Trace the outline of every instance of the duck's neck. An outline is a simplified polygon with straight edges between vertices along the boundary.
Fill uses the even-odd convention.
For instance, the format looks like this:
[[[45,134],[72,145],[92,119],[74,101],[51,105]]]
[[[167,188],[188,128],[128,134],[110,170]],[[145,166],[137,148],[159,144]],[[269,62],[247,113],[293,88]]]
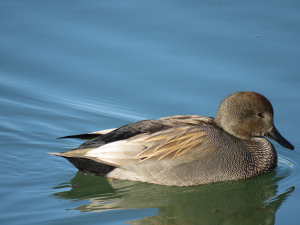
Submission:
[[[260,175],[268,173],[274,170],[277,166],[277,155],[276,151],[274,147],[266,138],[260,137],[256,137],[251,139],[249,142],[251,146],[247,148],[252,156],[252,159],[255,166],[255,171],[256,169],[259,174],[257,175]]]

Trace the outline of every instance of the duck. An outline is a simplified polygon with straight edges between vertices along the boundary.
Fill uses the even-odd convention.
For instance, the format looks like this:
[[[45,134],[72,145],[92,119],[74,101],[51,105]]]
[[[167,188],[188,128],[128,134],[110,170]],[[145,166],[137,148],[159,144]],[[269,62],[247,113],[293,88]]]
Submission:
[[[194,115],[173,116],[156,119],[139,121],[117,128],[85,134],[66,136],[60,138],[76,138],[88,140],[75,149],[61,153],[48,153],[50,154],[66,158],[81,172],[88,174],[97,175],[115,179],[138,181],[171,186],[185,186],[200,185],[218,182],[243,180],[273,172],[277,166],[277,154],[273,145],[267,138],[271,139],[286,148],[293,150],[294,146],[281,135],[274,125],[273,120],[273,108],[269,100],[261,94],[250,91],[240,91],[229,95],[221,102],[215,117],[210,117]]]

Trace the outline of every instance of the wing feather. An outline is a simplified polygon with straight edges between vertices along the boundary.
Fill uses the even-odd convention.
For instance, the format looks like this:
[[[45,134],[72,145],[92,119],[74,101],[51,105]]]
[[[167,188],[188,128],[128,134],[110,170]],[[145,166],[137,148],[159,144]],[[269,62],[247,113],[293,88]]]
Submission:
[[[135,157],[135,159],[141,159],[142,161],[149,160],[160,160],[168,158],[172,158],[179,157],[189,152],[193,149],[199,147],[204,141],[207,134],[203,126],[197,127],[185,127],[175,128],[164,131],[159,132],[142,139],[141,141],[147,146],[144,150]]]

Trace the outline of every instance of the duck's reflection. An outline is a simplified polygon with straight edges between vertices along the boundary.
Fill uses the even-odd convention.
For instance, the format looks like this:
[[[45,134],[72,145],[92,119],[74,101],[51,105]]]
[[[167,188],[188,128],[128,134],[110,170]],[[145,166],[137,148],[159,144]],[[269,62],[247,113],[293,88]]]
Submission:
[[[182,187],[173,187],[137,182],[118,180],[110,181],[106,178],[86,175],[79,173],[71,180],[71,190],[54,194],[63,199],[76,199],[78,200],[89,199],[92,203],[75,208],[83,212],[88,211],[98,211],[118,209],[147,208],[158,208],[159,214],[150,216],[139,220],[129,222],[133,224],[219,224],[274,224],[276,211],[282,203],[293,191],[294,187],[290,188],[280,195],[277,195],[278,181],[282,178],[276,178],[276,171],[267,175],[247,180],[231,182],[216,183],[202,186]]]

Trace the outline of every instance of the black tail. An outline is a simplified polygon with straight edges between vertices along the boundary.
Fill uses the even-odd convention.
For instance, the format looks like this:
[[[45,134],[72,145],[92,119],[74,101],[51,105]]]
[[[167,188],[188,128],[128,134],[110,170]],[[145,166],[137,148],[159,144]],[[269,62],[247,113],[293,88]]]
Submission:
[[[104,164],[88,159],[82,158],[80,158],[64,157],[68,160],[81,172],[93,175],[104,176],[105,176],[114,169],[116,168],[116,167]]]
[[[104,135],[102,134],[93,133],[89,134],[86,134],[72,135],[60,137],[58,139],[70,138],[74,138],[86,140],[90,140],[97,137]]]

